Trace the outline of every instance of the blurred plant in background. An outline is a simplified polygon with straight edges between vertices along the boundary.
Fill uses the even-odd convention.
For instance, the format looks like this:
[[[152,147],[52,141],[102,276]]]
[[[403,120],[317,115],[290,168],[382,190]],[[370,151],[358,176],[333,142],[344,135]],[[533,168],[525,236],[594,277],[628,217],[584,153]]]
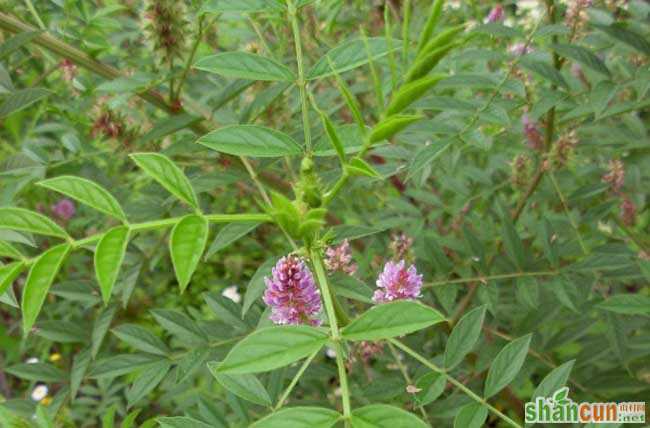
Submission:
[[[0,427],[243,427],[524,426],[524,403],[568,386],[572,401],[642,401],[650,395],[650,271],[648,119],[650,5],[643,1],[518,1],[168,0],[91,2],[6,0],[0,13]]]

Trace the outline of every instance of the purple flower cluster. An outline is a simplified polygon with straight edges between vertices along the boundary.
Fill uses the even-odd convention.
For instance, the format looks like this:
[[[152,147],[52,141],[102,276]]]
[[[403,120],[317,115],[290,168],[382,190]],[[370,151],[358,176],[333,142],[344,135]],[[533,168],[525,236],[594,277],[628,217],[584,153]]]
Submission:
[[[373,295],[373,302],[380,303],[403,299],[415,299],[419,297],[422,284],[422,275],[418,273],[415,266],[411,265],[407,268],[403,259],[396,263],[391,260],[385,264],[383,272],[378,277],[376,284],[378,288]]]
[[[66,221],[71,219],[75,215],[76,211],[75,205],[71,200],[67,199],[60,199],[56,204],[52,205],[51,209],[54,215],[59,218]]]
[[[300,324],[321,325],[318,316],[321,310],[321,303],[320,294],[310,270],[302,259],[293,255],[289,255],[280,259],[272,270],[272,277],[265,277],[266,289],[263,297],[264,301],[272,310],[270,318],[275,324]]]

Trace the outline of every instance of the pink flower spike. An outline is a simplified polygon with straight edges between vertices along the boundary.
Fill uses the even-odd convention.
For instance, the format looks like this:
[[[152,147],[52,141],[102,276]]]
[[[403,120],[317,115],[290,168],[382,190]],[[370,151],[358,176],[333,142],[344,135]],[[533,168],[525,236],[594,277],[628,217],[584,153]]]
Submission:
[[[410,300],[420,297],[423,276],[417,272],[415,265],[410,265],[407,269],[404,260],[401,260],[397,263],[390,261],[385,264],[383,272],[379,276],[376,283],[378,288],[373,295],[373,301],[377,303],[383,303],[398,300]]]
[[[322,322],[317,318],[321,310],[320,292],[317,287],[310,269],[300,257],[290,255],[280,259],[272,270],[272,277],[265,277],[266,289],[263,298],[265,304],[272,308],[270,319],[276,324],[307,324],[317,326]]]
[[[489,13],[486,19],[486,23],[492,23],[499,22],[504,20],[504,9],[502,5],[498,4],[497,5],[493,7],[491,11]]]
[[[357,266],[354,262],[353,264],[350,246],[348,241],[346,238],[340,245],[333,247],[328,247],[325,252],[325,264],[328,271],[333,272],[340,271],[352,275],[357,271]]]

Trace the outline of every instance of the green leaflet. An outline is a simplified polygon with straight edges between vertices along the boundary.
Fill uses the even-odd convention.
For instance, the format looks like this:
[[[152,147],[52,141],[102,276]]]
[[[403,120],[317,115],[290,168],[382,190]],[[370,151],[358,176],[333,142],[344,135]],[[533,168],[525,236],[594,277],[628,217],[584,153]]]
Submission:
[[[23,270],[25,266],[23,262],[14,262],[0,267],[0,295],[4,294],[13,282]]]
[[[365,340],[380,340],[408,334],[425,328],[440,322],[444,321],[444,317],[434,309],[414,301],[396,301],[389,303],[381,304],[370,309],[354,320],[342,330],[342,337],[348,340],[358,341]]]
[[[216,151],[238,156],[265,157],[294,156],[302,153],[302,149],[300,145],[289,136],[279,131],[273,129],[255,125],[232,125],[217,129],[199,138],[198,143]]]
[[[441,74],[437,74],[419,79],[406,84],[400,87],[398,91],[393,96],[386,110],[386,115],[391,116],[399,113],[422,96],[426,95],[427,91],[437,84],[441,80],[446,76]]]
[[[118,226],[108,231],[100,240],[95,250],[94,260],[94,264],[96,275],[101,291],[104,303],[107,304],[110,299],[114,285],[119,273],[120,268],[124,258],[130,235],[130,229],[126,226]]]
[[[334,148],[340,160],[341,164],[345,164],[345,159],[346,159],[344,146],[333,124],[329,118],[324,112],[320,112],[320,116],[327,135],[331,144]]]
[[[248,401],[268,407],[272,405],[271,399],[263,384],[259,380],[258,378],[251,374],[243,374],[233,375],[221,373],[217,370],[218,362],[210,362],[206,365],[219,384],[234,394]]]
[[[268,371],[285,366],[309,355],[321,348],[328,339],[327,333],[317,328],[302,325],[300,326],[280,326],[258,329],[236,344],[230,351],[222,362],[215,369],[218,373],[239,374],[262,372]]]
[[[53,221],[46,217],[38,213],[26,209],[10,207],[2,207],[0,210],[0,228],[5,228],[13,230],[30,232],[38,234],[64,238],[68,237],[67,233],[58,225]]]
[[[462,361],[462,360],[472,349],[480,336],[482,325],[487,307],[485,305],[474,309],[463,316],[456,325],[448,338],[445,350],[445,368],[449,370],[453,368]]]
[[[391,137],[413,123],[424,118],[420,115],[395,115],[386,118],[373,127],[370,137],[370,142],[375,143]]]
[[[156,153],[135,153],[130,155],[134,162],[149,175],[172,194],[196,209],[198,209],[198,201],[194,191],[189,181],[178,166],[175,165],[170,159],[163,155]]]
[[[483,426],[488,414],[488,409],[480,403],[471,403],[462,407],[454,419],[454,428],[479,428]]]
[[[24,256],[15,248],[10,244],[6,242],[2,241],[0,241],[0,257],[6,257],[16,259],[22,259]]]
[[[390,52],[389,44],[384,37],[368,38],[368,50],[362,39],[356,39],[345,42],[327,52],[324,56],[320,58],[307,74],[307,79],[311,80],[326,77],[338,73],[342,73],[366,64],[371,60],[375,60],[385,56]],[[398,48],[400,41],[393,40],[393,50]]]
[[[330,409],[318,407],[293,407],[280,410],[269,415],[252,424],[250,428],[330,428],[340,420],[342,416],[337,411]]]
[[[255,54],[244,52],[227,52],[205,57],[197,61],[194,68],[231,78],[270,81],[286,81],[290,82],[296,79],[292,71],[286,66],[271,59]]]
[[[182,293],[186,289],[205,249],[209,231],[208,221],[205,217],[197,215],[189,215],[182,218],[174,227],[172,231],[169,243],[171,256],[175,273]]]
[[[17,90],[11,93],[11,96],[6,98],[0,105],[0,118],[6,117],[13,113],[17,112],[26,108],[38,101],[52,94],[52,92],[43,88],[27,88],[25,89]]]
[[[21,307],[23,314],[23,332],[27,336],[37,318],[49,289],[71,247],[69,244],[62,244],[51,248],[36,259],[29,272],[23,292]]]
[[[145,352],[164,356],[169,354],[170,351],[166,344],[157,336],[156,336],[148,330],[136,324],[123,324],[111,330],[113,334],[136,349]]]
[[[428,426],[425,422],[413,414],[397,407],[383,404],[373,404],[352,410],[351,424],[353,428],[427,428]]]
[[[484,394],[484,398],[488,399],[512,382],[524,363],[532,337],[532,333],[512,341],[505,346],[496,356],[491,365],[485,382]]]
[[[122,221],[126,221],[126,216],[120,205],[114,197],[106,189],[91,181],[83,178],[72,176],[61,176],[49,179],[36,183],[39,185],[66,195],[78,201],[116,218]]]

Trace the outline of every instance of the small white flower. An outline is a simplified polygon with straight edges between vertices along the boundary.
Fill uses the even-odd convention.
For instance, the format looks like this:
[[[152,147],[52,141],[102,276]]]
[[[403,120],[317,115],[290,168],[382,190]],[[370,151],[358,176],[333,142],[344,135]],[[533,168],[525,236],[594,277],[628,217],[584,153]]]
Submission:
[[[332,359],[336,358],[336,351],[333,349],[329,347],[327,347],[325,353],[327,357]]]
[[[36,386],[33,390],[31,394],[31,399],[37,402],[41,401],[42,400],[47,396],[48,392],[49,391],[47,386],[43,384],[41,384]]]
[[[222,296],[228,298],[236,303],[240,303],[241,301],[241,295],[238,291],[238,286],[234,285],[224,289],[222,292]]]
[[[39,362],[39,359],[35,357],[30,357],[32,358],[28,358],[25,362],[27,364],[35,364]]]

